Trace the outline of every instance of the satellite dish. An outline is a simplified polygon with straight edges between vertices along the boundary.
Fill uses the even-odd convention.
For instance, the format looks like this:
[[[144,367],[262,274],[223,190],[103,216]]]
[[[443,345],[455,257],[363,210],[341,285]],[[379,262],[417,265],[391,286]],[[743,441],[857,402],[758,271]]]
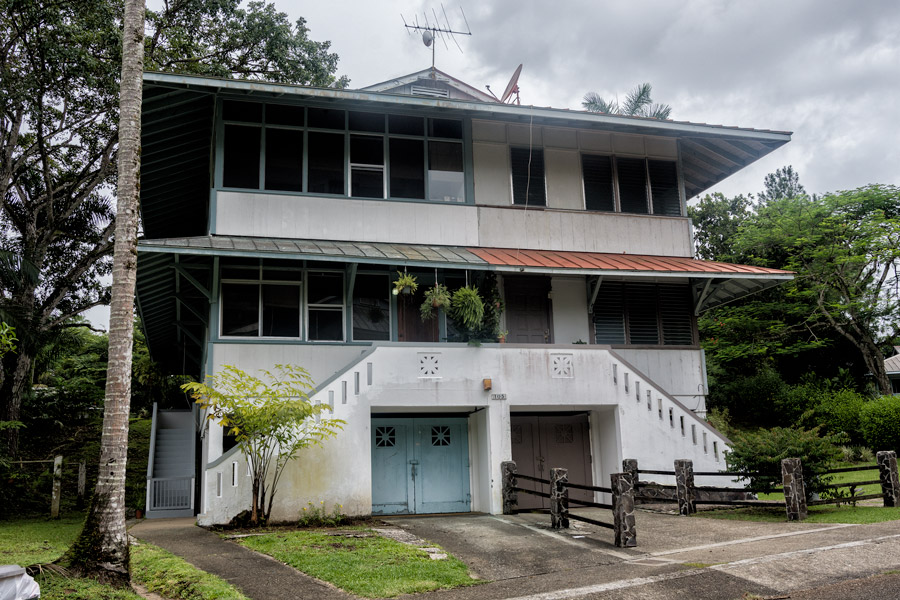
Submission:
[[[433,33],[429,30],[425,30],[422,37],[423,42],[426,47],[430,47],[433,43],[434,37]]]
[[[510,97],[514,92],[518,92],[517,82],[521,72],[524,65],[520,64],[515,71],[506,87],[504,92],[500,99],[500,103],[505,103]]]

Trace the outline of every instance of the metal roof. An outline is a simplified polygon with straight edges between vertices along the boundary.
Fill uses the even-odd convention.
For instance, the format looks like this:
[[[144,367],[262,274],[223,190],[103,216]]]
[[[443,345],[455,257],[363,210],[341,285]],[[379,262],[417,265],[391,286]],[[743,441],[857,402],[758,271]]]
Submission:
[[[885,360],[885,366],[886,372],[891,373],[900,373],[900,347],[895,347],[895,351],[898,353],[891,357],[890,357]]]

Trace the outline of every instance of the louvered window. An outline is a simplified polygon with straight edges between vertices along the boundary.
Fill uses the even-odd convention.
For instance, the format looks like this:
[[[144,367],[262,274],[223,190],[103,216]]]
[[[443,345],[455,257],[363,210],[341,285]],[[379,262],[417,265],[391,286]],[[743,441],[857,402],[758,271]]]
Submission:
[[[621,212],[628,213],[647,214],[649,210],[647,194],[647,183],[644,159],[616,157],[616,164]]]
[[[676,164],[672,161],[648,160],[648,170],[654,214],[669,216],[680,216],[681,210]]]
[[[595,344],[652,345],[694,345],[693,323],[689,287],[684,285],[603,282],[594,304],[592,317],[595,333]]]
[[[544,161],[543,150],[539,148],[510,148],[513,195],[513,200],[515,205],[546,206],[544,175]]]
[[[611,157],[585,154],[582,158],[585,204],[586,210],[614,212],[615,207],[612,164]]]

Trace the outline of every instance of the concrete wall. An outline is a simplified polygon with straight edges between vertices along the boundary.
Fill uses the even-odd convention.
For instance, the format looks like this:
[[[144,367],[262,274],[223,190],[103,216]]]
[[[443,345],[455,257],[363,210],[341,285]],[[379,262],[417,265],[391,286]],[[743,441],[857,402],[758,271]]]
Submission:
[[[551,277],[553,332],[555,343],[571,344],[577,341],[590,342],[590,321],[588,317],[586,283],[584,277]]]
[[[670,468],[673,457],[693,458],[696,470],[717,470],[724,467],[725,440],[712,430],[689,409],[666,396],[661,388],[601,346],[549,346],[485,345],[479,348],[455,344],[416,346],[383,343],[314,395],[314,401],[334,405],[334,416],[347,421],[344,431],[322,448],[305,450],[288,466],[279,489],[273,520],[293,520],[306,503],[342,504],[346,514],[368,514],[371,510],[371,443],[370,420],[372,412],[469,412],[470,470],[474,510],[496,513],[501,511],[499,463],[510,458],[509,410],[550,411],[586,410],[591,416],[595,480],[606,482],[610,473],[620,471],[622,457],[637,458],[645,468]],[[215,488],[215,465],[207,470],[204,488],[205,521],[225,522],[233,516],[224,514],[209,492]],[[262,355],[250,353],[241,368],[251,371],[265,366]],[[431,357],[437,358],[440,369],[436,376],[424,377],[420,368]],[[682,436],[678,426],[680,417],[685,419],[688,435]],[[690,437],[690,425],[695,425],[699,438],[695,444]],[[482,379],[491,377],[494,389],[485,391]],[[706,452],[700,444],[702,431],[708,434]],[[673,408],[675,428],[668,423],[668,408]],[[233,500],[238,503],[244,491],[234,489]],[[646,391],[651,393],[651,411],[646,408]],[[659,418],[656,410],[661,399],[664,419]],[[712,441],[717,441],[718,460],[713,456]],[[237,505],[227,502],[230,511]]]
[[[703,349],[690,350],[670,349],[616,349],[617,353],[652,379],[689,408],[704,417],[706,412],[705,397],[708,391],[707,386]]]

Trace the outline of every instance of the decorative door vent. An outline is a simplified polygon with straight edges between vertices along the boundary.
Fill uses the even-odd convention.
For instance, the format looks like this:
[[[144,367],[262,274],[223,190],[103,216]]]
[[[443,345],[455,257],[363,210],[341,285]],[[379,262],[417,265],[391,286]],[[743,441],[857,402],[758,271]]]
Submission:
[[[375,432],[375,437],[376,447],[394,447],[396,444],[396,432],[395,427],[376,427]]]
[[[574,378],[573,354],[551,354],[551,374],[552,378]]]
[[[555,442],[559,444],[568,444],[573,443],[574,439],[573,425],[569,424],[558,424],[554,426]]]
[[[431,430],[432,446],[450,446],[450,426],[432,426]]]

